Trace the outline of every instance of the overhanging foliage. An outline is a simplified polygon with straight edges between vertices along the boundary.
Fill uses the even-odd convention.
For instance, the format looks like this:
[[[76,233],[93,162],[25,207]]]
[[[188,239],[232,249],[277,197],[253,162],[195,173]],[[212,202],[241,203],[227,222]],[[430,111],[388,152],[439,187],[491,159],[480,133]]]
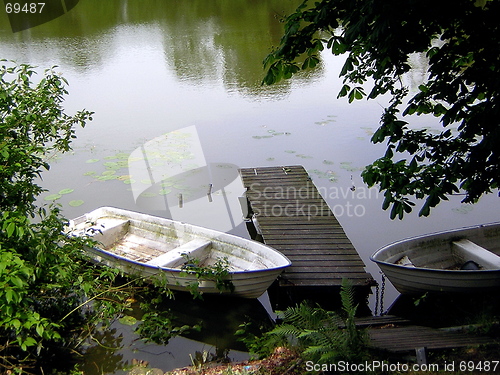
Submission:
[[[313,67],[320,62],[318,54],[326,47],[335,55],[347,54],[340,76],[345,80],[338,97],[347,97],[350,102],[363,98],[374,99],[389,93],[391,99],[382,116],[380,126],[371,139],[373,143],[387,142],[386,154],[368,166],[361,175],[369,186],[378,185],[385,197],[383,209],[392,208],[389,216],[403,218],[416,204],[410,198],[425,199],[418,215],[428,216],[432,208],[452,194],[464,194],[464,203],[476,203],[482,195],[500,189],[500,129],[499,125],[500,55],[500,0],[445,0],[436,2],[428,0],[326,0],[315,2],[305,0],[286,21],[285,32],[280,44],[263,62],[268,70],[263,83],[272,84],[284,78],[289,78],[299,70]],[[411,70],[410,57],[415,53],[425,54],[428,60],[427,78],[412,95],[401,77]],[[437,117],[444,128],[439,134],[410,128],[410,115],[428,115]],[[371,85],[371,92],[364,92],[367,84]]]

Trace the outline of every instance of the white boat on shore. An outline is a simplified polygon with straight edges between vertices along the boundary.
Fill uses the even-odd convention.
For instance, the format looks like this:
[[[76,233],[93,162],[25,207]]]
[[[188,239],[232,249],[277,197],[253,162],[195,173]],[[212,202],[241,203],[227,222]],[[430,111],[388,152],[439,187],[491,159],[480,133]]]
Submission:
[[[166,287],[172,290],[187,291],[192,283],[197,283],[199,292],[204,293],[230,293],[235,296],[247,298],[256,298],[263,294],[285,268],[291,265],[290,261],[278,251],[261,243],[217,231],[167,219],[110,207],[102,207],[69,222],[68,233],[78,236],[91,236],[100,245],[85,248],[86,253],[97,262],[120,269],[127,274],[151,278],[156,277],[167,278]],[[220,290],[213,279],[198,278],[185,264],[194,262],[200,267],[211,267],[221,259],[227,264],[230,281],[235,290]]]
[[[380,249],[372,255],[370,259],[375,262],[398,291],[403,294],[422,294],[426,292],[470,293],[487,291],[500,288],[500,223],[492,223],[415,237],[395,242]]]

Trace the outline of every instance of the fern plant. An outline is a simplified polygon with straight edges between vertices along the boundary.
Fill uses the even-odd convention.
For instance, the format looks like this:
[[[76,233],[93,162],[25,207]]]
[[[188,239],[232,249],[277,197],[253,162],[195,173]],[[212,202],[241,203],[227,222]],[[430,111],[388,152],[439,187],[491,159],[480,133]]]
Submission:
[[[268,343],[273,341],[277,346],[285,343],[301,352],[304,358],[320,364],[327,363],[332,363],[340,360],[355,361],[364,359],[367,346],[367,337],[366,332],[357,328],[354,320],[357,307],[354,303],[354,290],[348,281],[343,281],[341,289],[342,312],[338,313],[317,307],[304,302],[297,306],[288,308],[282,314],[283,323],[279,325],[266,334]]]

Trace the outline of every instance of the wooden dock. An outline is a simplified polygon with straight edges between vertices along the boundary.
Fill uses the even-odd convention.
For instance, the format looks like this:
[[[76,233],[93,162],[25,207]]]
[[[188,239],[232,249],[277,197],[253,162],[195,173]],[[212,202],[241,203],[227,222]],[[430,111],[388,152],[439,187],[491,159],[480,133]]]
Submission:
[[[384,350],[395,353],[409,352],[417,349],[423,347],[430,350],[447,349],[482,345],[493,344],[494,340],[492,338],[460,332],[450,332],[443,330],[423,326],[411,325],[406,326],[376,329],[372,328],[368,330],[370,341],[370,345],[375,348]]]
[[[383,316],[359,318],[355,322],[358,328],[368,328],[369,344],[371,347],[393,353],[404,353],[416,351],[420,348],[425,348],[429,350],[437,350],[495,344],[495,340],[487,336],[469,333],[459,330],[442,329],[429,327],[415,324],[409,320],[400,317],[389,315]]]
[[[239,171],[245,188],[249,209],[249,216],[253,217],[252,222],[264,243],[280,251],[292,261],[292,266],[285,271],[275,287],[270,290],[270,296],[275,296],[277,308],[296,303],[305,298],[310,299],[316,294],[322,302],[335,300],[343,279],[349,279],[359,295],[366,299],[374,283],[372,276],[365,271],[363,262],[331,210],[302,166],[244,168]]]

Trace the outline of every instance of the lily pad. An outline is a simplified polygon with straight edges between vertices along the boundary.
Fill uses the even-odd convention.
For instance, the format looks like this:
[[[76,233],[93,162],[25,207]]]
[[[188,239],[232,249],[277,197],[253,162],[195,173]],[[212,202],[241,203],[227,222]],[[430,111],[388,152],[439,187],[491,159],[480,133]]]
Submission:
[[[84,204],[84,201],[82,200],[71,200],[68,204],[72,207],[78,207]]]
[[[121,317],[119,320],[120,323],[124,325],[132,326],[137,323],[137,319],[135,317],[126,315],[126,316]]]
[[[107,167],[113,168],[118,166],[118,163],[114,162],[106,162],[102,164]]]
[[[91,163],[95,163],[100,161],[100,159],[94,158],[92,159],[85,160],[87,161],[85,162],[89,164]]]
[[[126,153],[120,152],[122,153],[118,153],[114,156],[118,159],[123,159],[121,160],[128,159],[129,155],[130,154]]]
[[[90,171],[86,172],[82,175],[87,176],[91,176],[96,174],[96,172],[94,171]]]
[[[312,157],[312,156],[301,154],[297,154],[294,156],[299,157],[305,159],[311,159]]]
[[[160,195],[166,195],[172,192],[172,190],[167,188],[163,188],[165,189],[161,189],[159,192]]]
[[[45,200],[48,201],[53,201],[58,199],[62,197],[62,195],[60,194],[51,194],[47,196],[43,199]]]
[[[340,164],[340,168],[341,168],[348,171],[356,171],[360,169],[351,165],[353,164],[350,162],[341,162]]]
[[[74,190],[75,189],[67,188],[65,189],[60,190],[58,194],[62,195],[72,193]]]
[[[323,160],[323,164],[329,165],[333,165],[334,163],[333,161],[327,160]]]
[[[98,177],[97,176],[97,180],[101,181],[105,181],[112,180],[116,179],[118,177],[115,175],[102,175]]]

